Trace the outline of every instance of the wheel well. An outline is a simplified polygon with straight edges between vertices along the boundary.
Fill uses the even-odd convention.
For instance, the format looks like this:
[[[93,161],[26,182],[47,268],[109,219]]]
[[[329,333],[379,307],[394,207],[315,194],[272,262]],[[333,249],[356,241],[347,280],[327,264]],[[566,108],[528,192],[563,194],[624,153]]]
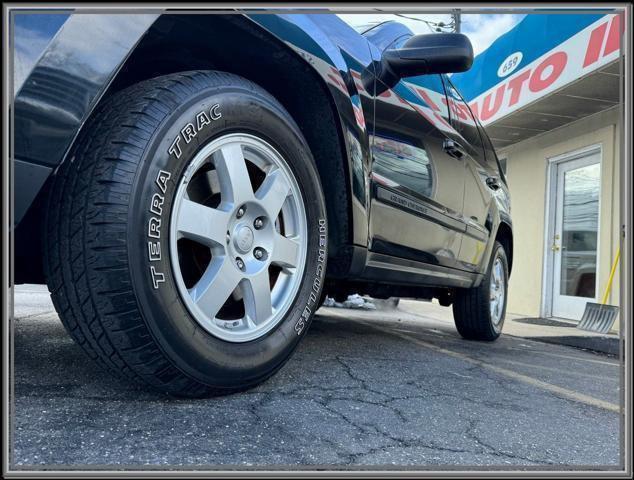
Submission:
[[[174,72],[196,69],[214,69],[233,73],[253,81],[271,93],[287,110],[295,120],[308,143],[316,162],[325,196],[329,226],[329,254],[331,258],[347,251],[344,246],[351,243],[351,209],[349,179],[345,148],[336,108],[324,82],[310,66],[288,47],[242,15],[164,15],[159,18],[128,59],[112,84],[107,95],[145,79]]]
[[[509,276],[512,270],[513,254],[513,239],[511,227],[506,223],[502,222],[499,226],[496,236],[496,240],[500,242],[505,250],[508,260]]]

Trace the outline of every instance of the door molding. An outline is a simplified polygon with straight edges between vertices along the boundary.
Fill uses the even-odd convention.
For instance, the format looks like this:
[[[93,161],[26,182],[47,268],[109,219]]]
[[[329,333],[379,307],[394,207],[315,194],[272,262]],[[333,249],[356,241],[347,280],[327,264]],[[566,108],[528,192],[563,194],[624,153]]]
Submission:
[[[597,143],[548,158],[547,159],[546,191],[545,214],[544,218],[545,224],[543,243],[544,247],[542,274],[542,291],[540,311],[540,316],[547,318],[552,316],[552,301],[554,254],[550,248],[554,234],[556,218],[556,208],[557,174],[558,165],[597,153],[599,154],[599,162],[602,179],[603,161],[603,143]],[[596,266],[597,276],[596,291],[598,294],[599,286],[600,237],[599,232],[601,226],[601,192],[599,198],[599,210],[597,240],[597,257]]]

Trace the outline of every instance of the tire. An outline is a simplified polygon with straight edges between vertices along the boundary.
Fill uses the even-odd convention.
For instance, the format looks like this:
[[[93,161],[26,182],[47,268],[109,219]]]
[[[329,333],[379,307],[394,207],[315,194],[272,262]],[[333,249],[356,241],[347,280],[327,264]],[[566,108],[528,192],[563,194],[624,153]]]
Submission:
[[[327,294],[325,290],[322,290],[321,294],[318,301],[318,308],[320,308],[323,306],[327,296]]]
[[[212,71],[190,71],[154,78],[129,87],[103,102],[83,129],[69,155],[54,176],[46,219],[45,270],[53,302],[67,331],[92,359],[114,374],[142,382],[166,394],[191,397],[225,394],[247,389],[269,378],[285,363],[307,330],[321,294],[327,255],[326,209],[319,178],[311,152],[297,125],[279,102],[257,85],[236,75]],[[203,224],[206,233],[217,228],[211,210],[228,222],[226,244],[197,237]],[[245,165],[251,190],[244,189],[244,175],[236,175],[235,165]],[[216,310],[207,305],[227,290],[227,301]],[[256,259],[256,242],[269,242],[270,249]],[[207,181],[205,193],[195,199],[190,189]],[[270,286],[270,310],[260,293],[264,284]],[[239,247],[244,258],[242,271],[233,256]],[[257,230],[255,216],[261,206],[270,217],[262,216]],[[219,146],[206,160],[201,156],[211,144]],[[277,249],[288,232],[293,245]],[[200,171],[191,169],[195,158],[202,159]],[[186,285],[196,274],[202,276],[193,287]],[[233,292],[224,278],[239,282]],[[239,217],[239,201],[249,198]],[[240,152],[241,164],[227,153]],[[210,276],[211,265],[222,265]],[[255,177],[263,182],[256,189]]]
[[[499,337],[502,331],[506,309],[508,293],[508,262],[505,250],[501,244],[496,240],[487,271],[484,278],[478,287],[470,289],[463,289],[456,292],[456,297],[453,304],[453,311],[455,323],[458,331],[463,338],[473,340],[493,341]],[[502,282],[497,282],[503,287],[501,300],[498,304],[497,315],[492,312],[491,306],[492,277],[495,278],[493,270],[498,261],[500,268],[498,277],[502,277]]]

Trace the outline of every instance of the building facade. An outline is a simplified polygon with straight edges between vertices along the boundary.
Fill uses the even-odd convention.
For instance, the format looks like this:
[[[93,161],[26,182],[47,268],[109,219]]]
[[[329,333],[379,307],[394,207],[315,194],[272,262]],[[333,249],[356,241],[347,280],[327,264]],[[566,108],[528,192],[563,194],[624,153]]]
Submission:
[[[529,317],[550,317],[579,320],[587,302],[602,302],[619,248],[622,231],[620,212],[620,163],[622,132],[622,60],[620,50],[623,23],[618,15],[572,14],[529,14],[513,29],[499,38],[486,50],[477,56],[470,71],[452,78],[488,132],[498,151],[511,191],[514,228],[514,264],[509,289],[508,312]],[[617,262],[616,273],[606,303],[619,306],[619,270]]]

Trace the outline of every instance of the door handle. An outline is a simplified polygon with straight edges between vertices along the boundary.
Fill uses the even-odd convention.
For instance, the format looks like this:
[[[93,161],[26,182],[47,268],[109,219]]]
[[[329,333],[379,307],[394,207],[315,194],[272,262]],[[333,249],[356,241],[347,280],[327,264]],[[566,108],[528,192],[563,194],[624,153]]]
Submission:
[[[453,140],[449,139],[445,139],[443,143],[443,150],[449,155],[457,159],[461,159],[465,156],[465,152],[461,146],[461,145]]]
[[[495,177],[488,177],[487,176],[486,181],[487,186],[493,190],[498,190],[501,186],[499,182],[499,178]]]

